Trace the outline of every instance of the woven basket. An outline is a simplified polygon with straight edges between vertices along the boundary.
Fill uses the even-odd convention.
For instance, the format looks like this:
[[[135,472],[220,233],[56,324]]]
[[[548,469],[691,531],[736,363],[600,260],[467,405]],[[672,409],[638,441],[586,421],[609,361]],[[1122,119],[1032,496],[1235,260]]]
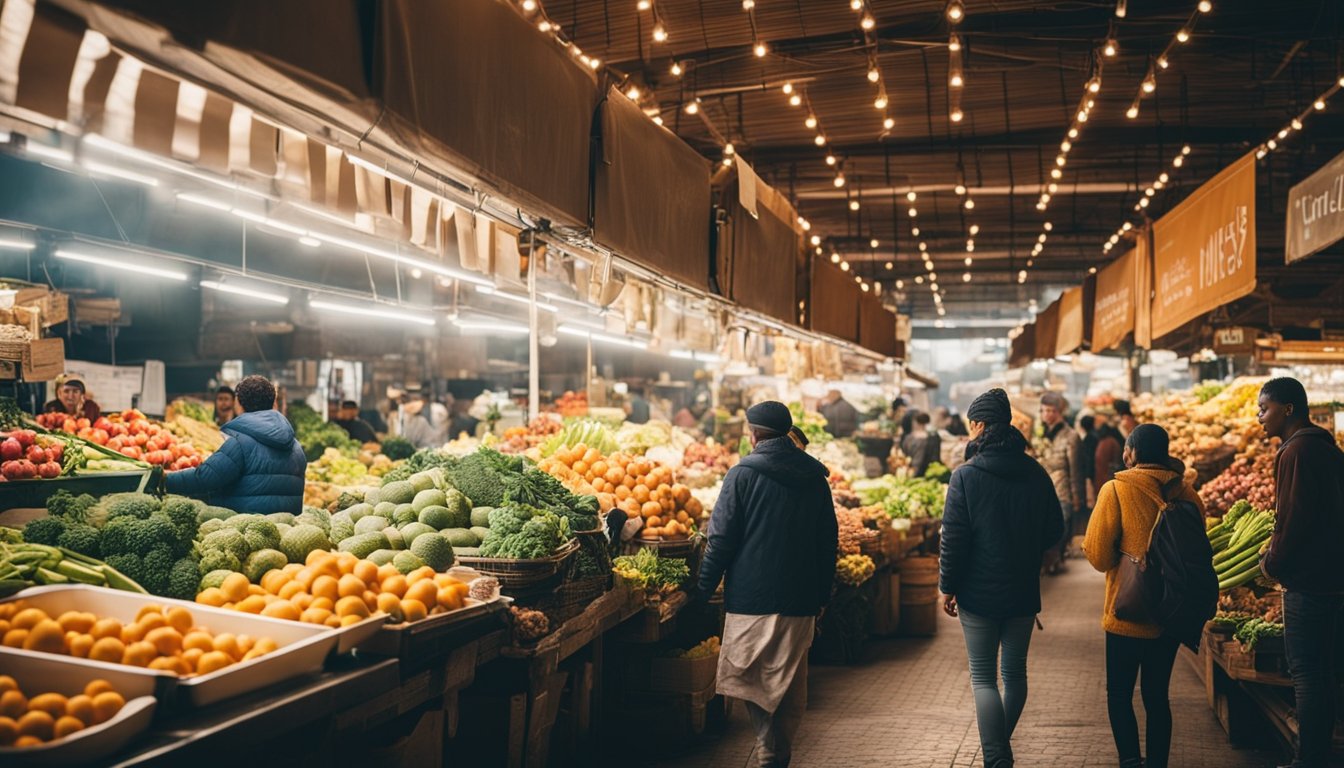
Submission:
[[[22,341],[4,340],[0,340],[0,359],[11,360],[22,360],[29,350],[30,346],[30,342]]]
[[[567,562],[580,548],[577,539],[572,539],[548,557],[528,560],[498,558],[464,557],[456,558],[459,564],[475,568],[480,573],[495,577],[505,591],[520,589],[534,586],[561,573],[563,567]]]

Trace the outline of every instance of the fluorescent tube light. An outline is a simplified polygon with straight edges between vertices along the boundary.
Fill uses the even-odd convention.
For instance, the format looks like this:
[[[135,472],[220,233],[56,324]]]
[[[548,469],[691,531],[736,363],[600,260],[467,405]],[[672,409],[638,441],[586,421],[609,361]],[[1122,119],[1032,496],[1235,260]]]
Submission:
[[[567,305],[586,310],[591,310],[597,308],[593,305],[579,300],[569,298],[550,292],[546,292],[542,294],[548,301],[555,303]]]
[[[227,212],[231,211],[233,207],[229,203],[190,193],[177,193],[176,198],[180,200],[216,210]]]
[[[0,249],[27,250],[33,250],[35,247],[35,243],[22,240],[0,238]]]
[[[646,350],[648,346],[646,342],[599,333],[588,331],[568,325],[560,325],[556,331],[563,334],[588,339],[595,342],[599,342],[641,350]]]
[[[490,332],[525,335],[530,332],[528,327],[511,323],[480,320],[459,320],[454,321],[454,326],[461,330],[468,331]]]
[[[721,356],[711,353],[705,353],[695,352],[695,359],[701,362],[713,364],[720,363],[722,360]]]
[[[360,167],[401,183],[407,186],[417,186],[410,179],[384,167],[381,167],[367,160],[347,153],[346,158],[355,166]]]
[[[98,134],[87,134],[82,138],[83,144],[146,164],[222,187],[260,198],[266,198],[265,194],[248,188],[232,181],[208,174],[195,171],[176,163],[165,160],[151,154],[113,142]]]
[[[97,162],[92,160],[85,160],[83,164],[86,170],[92,174],[107,176],[130,181],[153,187],[157,187],[159,183],[157,179],[153,177]]]
[[[415,323],[426,326],[435,326],[434,317],[425,315],[386,309],[357,306],[340,303],[335,303],[317,299],[310,299],[309,306],[316,309],[361,316]]]
[[[73,162],[73,157],[72,153],[61,149],[40,144],[28,143],[26,146],[27,153],[34,156],[67,163]]]
[[[287,305],[290,300],[289,296],[246,287],[233,284],[207,280],[203,280],[198,284],[203,288],[241,296],[253,298],[283,305]]]
[[[694,353],[688,350],[674,350],[668,353],[670,357],[678,359],[690,360],[694,358]]]
[[[480,293],[526,305],[530,305],[531,301],[526,297],[502,291],[493,286],[476,285],[475,290]],[[536,305],[538,309],[553,313],[559,312],[558,307],[544,302],[538,301]]]
[[[473,284],[493,287],[493,283],[485,279],[432,262],[391,252],[323,232],[311,231],[309,235],[318,240],[409,266],[418,267],[428,272],[442,275]]]
[[[298,242],[301,244],[311,248],[315,248],[321,246],[321,241],[311,236],[305,236],[299,238]]]
[[[61,249],[56,251],[54,255],[59,258],[87,263],[131,272],[180,281],[186,281],[189,276],[185,273],[121,260],[114,258]]]

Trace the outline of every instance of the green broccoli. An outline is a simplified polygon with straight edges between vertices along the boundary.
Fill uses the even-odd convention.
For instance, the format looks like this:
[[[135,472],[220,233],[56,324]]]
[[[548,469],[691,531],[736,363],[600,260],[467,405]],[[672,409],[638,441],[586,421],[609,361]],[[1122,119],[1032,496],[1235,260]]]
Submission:
[[[388,436],[381,444],[381,452],[393,461],[408,459],[415,454],[416,450],[413,444],[406,439],[396,436]]]
[[[172,524],[166,517],[152,514],[149,518],[139,521],[137,537],[135,547],[137,553],[143,556],[148,554],[151,550],[162,546],[171,549],[178,546],[178,538],[177,533]]]
[[[503,505],[505,488],[509,483],[509,473],[514,465],[512,461],[497,452],[490,449],[483,448],[474,453],[462,458],[455,467],[449,470],[449,476],[454,487],[461,491],[471,502],[473,506],[486,506],[497,507]],[[511,471],[517,475],[522,473],[521,458],[517,469]]]
[[[89,494],[82,494],[77,496],[64,489],[59,489],[48,497],[46,507],[49,515],[63,518],[69,521],[86,523],[90,522],[89,510],[97,504],[97,499]]]
[[[152,513],[160,508],[160,502],[149,494],[130,492],[111,494],[102,498],[100,505],[106,511],[106,515],[109,520],[119,517],[128,516],[140,519],[147,519]]]
[[[102,530],[100,546],[105,560],[109,555],[134,553],[133,539],[138,529],[138,522],[135,518],[126,517],[110,519]]]
[[[197,537],[202,538],[221,529],[227,527],[224,520],[216,518],[212,518],[207,520],[198,527],[197,532]]]
[[[239,559],[233,552],[221,549],[204,551],[198,565],[198,575],[203,577],[212,571],[221,570],[241,572],[241,563]]]
[[[80,554],[95,558],[100,557],[100,541],[101,535],[98,529],[84,523],[70,522],[57,541],[57,545]]]
[[[156,595],[165,596],[169,583],[170,574],[177,560],[171,547],[164,545],[158,545],[142,557],[142,566],[144,579],[140,583],[150,592]]]
[[[257,516],[247,521],[243,534],[251,552],[267,549],[278,549],[281,536],[275,524],[264,517]]]
[[[57,545],[60,538],[66,531],[68,525],[64,519],[55,517],[45,517],[31,520],[23,527],[23,537],[25,542],[53,546]]]
[[[533,515],[533,511],[527,507],[512,504],[507,506],[495,508],[489,514],[489,527],[492,533],[504,536],[519,532],[523,526]]]
[[[197,533],[198,527],[197,518],[199,513],[205,506],[197,500],[179,496],[168,496],[164,500],[160,511],[169,519],[177,530],[180,538],[184,537],[188,540],[194,539]]]
[[[145,575],[141,557],[134,554],[125,553],[108,555],[104,557],[105,563],[142,586]]]
[[[183,600],[193,600],[197,592],[197,587],[200,579],[197,561],[190,557],[182,557],[173,564],[168,579],[167,587],[163,596]]]
[[[548,556],[568,541],[570,532],[567,520],[550,512],[535,511],[520,505],[511,505],[491,513],[491,529],[481,546],[481,556],[517,559],[536,559]],[[522,520],[522,524],[513,532],[504,533],[495,528],[496,518],[498,512],[504,512],[499,521],[510,527]]]
[[[235,559],[241,561],[252,551],[243,534],[234,529],[227,527],[209,534],[200,541],[200,548],[203,555],[216,550],[222,550],[231,553]]]

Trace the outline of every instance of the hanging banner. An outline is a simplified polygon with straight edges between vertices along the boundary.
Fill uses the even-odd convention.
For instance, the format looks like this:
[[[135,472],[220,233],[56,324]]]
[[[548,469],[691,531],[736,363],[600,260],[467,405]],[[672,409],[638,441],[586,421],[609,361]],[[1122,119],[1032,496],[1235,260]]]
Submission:
[[[1035,346],[1035,323],[1029,323],[1024,326],[1022,332],[1010,340],[1010,350],[1008,364],[1010,368],[1019,368],[1031,362],[1034,356]]]
[[[1135,265],[1141,245],[1135,247],[1098,272],[1096,276],[1096,288],[1092,324],[1091,351],[1095,353],[1116,347],[1134,328],[1135,322],[1136,288]]]
[[[1255,153],[1249,153],[1218,174],[1153,225],[1153,270],[1152,337],[1160,337],[1207,312],[1253,291],[1256,280],[1255,194]]]
[[[1079,286],[1064,291],[1059,300],[1059,311],[1054,356],[1072,354],[1082,346],[1084,329],[1083,314],[1083,288]]]
[[[1285,250],[1286,263],[1291,263],[1311,255],[1344,238],[1344,153],[1341,153],[1321,169],[1290,189],[1286,219]]]
[[[1056,355],[1056,343],[1059,330],[1060,312],[1060,300],[1058,299],[1037,315],[1035,323],[1034,358],[1046,360],[1051,359]]]
[[[1134,344],[1144,349],[1151,349],[1152,343],[1153,282],[1152,237],[1151,228],[1146,227],[1140,232],[1134,251],[1133,265],[1134,285]]]

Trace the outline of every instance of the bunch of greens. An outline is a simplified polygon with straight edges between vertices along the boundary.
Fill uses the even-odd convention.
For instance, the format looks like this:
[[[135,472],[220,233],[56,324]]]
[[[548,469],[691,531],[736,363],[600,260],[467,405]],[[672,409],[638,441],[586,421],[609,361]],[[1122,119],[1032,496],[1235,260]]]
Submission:
[[[308,460],[313,461],[321,457],[327,448],[335,448],[345,455],[356,456],[361,445],[349,437],[348,433],[336,424],[324,421],[319,414],[310,407],[300,402],[289,405],[288,417],[295,430],[297,438]]]
[[[1284,624],[1267,622],[1258,617],[1250,619],[1241,625],[1234,635],[1245,651],[1252,651],[1262,639],[1275,637],[1282,637],[1284,632]]]
[[[789,406],[794,424],[804,433],[810,443],[820,444],[832,441],[834,437],[826,431],[827,421],[820,413],[805,410],[801,402],[791,402]]]
[[[892,518],[941,517],[946,497],[947,486],[937,480],[928,478],[899,478],[893,475],[886,475],[879,478],[854,480],[851,488],[859,495],[861,503],[865,506],[881,505]]]
[[[405,462],[382,476],[382,484],[386,485],[392,482],[408,479],[412,475],[432,468],[443,468],[444,472],[449,472],[457,465],[458,459],[454,457],[436,449],[422,449],[412,453]]]
[[[689,579],[690,575],[689,567],[685,559],[660,557],[652,548],[640,548],[636,554],[617,557],[613,562],[613,572],[637,587],[646,587],[661,591],[669,591],[678,587]]]
[[[951,471],[947,466],[938,461],[934,461],[928,465],[924,474],[925,478],[937,481],[941,483],[947,483],[950,481]]]
[[[480,556],[490,558],[521,559],[540,559],[550,555],[570,540],[569,520],[548,511],[525,505],[512,503],[492,510],[489,514],[489,530],[480,547]]]
[[[394,461],[411,458],[416,452],[414,445],[409,441],[404,438],[394,435],[388,437],[381,442],[381,452],[390,459]]]
[[[471,500],[473,506],[499,507],[504,503],[504,493],[509,484],[518,482],[516,476],[521,475],[527,466],[522,456],[509,456],[489,448],[482,447],[474,453],[467,455],[446,470],[453,485]]]

